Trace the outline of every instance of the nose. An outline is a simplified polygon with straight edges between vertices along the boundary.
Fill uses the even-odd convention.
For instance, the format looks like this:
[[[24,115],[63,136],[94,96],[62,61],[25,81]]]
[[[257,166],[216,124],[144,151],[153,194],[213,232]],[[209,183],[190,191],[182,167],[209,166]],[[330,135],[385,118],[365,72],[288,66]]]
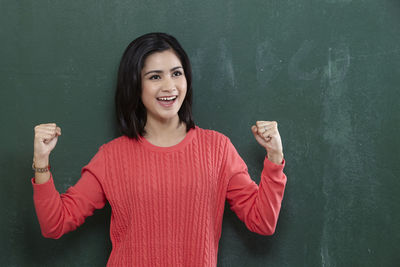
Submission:
[[[169,92],[173,92],[171,91],[177,90],[175,82],[172,77],[168,75],[168,76],[165,77],[162,89],[162,91]]]

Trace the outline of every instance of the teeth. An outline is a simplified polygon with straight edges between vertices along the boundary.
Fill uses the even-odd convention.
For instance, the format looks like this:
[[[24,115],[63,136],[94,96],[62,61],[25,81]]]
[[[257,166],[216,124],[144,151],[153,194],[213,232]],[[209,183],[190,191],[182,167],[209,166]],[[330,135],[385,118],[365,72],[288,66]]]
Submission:
[[[163,97],[157,98],[160,100],[166,101],[170,100],[174,100],[177,96],[174,96],[170,97]]]

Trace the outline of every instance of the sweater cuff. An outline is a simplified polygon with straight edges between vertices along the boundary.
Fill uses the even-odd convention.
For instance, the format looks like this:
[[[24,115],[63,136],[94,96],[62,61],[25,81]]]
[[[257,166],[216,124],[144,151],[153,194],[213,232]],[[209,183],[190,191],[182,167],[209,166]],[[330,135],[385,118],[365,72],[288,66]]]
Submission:
[[[35,181],[35,177],[31,178],[31,182],[33,189],[33,194],[35,199],[47,199],[51,197],[54,193],[55,192],[57,192],[55,188],[54,181],[51,172],[50,173],[50,179],[44,183],[40,184],[36,184]]]
[[[282,160],[281,164],[278,164],[274,163],[267,158],[269,157],[266,157],[265,156],[263,173],[272,180],[277,181],[281,181],[285,176],[283,175],[282,177],[283,170],[285,166],[285,159]]]

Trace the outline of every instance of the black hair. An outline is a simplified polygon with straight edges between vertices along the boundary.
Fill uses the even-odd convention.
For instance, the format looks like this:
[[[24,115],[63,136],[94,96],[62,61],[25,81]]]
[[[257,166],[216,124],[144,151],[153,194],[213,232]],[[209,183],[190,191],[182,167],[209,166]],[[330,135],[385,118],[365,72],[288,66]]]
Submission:
[[[122,134],[128,137],[136,139],[145,134],[145,127],[147,119],[147,111],[141,99],[142,90],[141,83],[141,73],[146,59],[151,53],[160,52],[171,49],[176,53],[182,64],[187,82],[187,90],[186,95],[178,114],[180,122],[185,122],[187,131],[195,127],[192,115],[192,74],[190,62],[186,53],[177,40],[171,35],[164,33],[149,33],[139,37],[130,43],[126,49],[121,59],[118,72],[117,85],[115,97],[116,111],[118,126]]]

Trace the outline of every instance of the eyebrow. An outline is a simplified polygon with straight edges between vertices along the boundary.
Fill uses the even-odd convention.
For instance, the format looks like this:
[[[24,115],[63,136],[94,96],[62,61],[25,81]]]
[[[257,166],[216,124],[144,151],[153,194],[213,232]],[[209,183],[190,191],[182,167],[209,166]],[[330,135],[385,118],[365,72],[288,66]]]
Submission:
[[[152,70],[148,72],[143,75],[145,76],[151,73],[163,73],[163,71],[161,70]],[[183,70],[183,67],[181,66],[177,66],[175,67],[171,69],[170,68],[170,72],[171,72],[178,69],[182,68]]]

